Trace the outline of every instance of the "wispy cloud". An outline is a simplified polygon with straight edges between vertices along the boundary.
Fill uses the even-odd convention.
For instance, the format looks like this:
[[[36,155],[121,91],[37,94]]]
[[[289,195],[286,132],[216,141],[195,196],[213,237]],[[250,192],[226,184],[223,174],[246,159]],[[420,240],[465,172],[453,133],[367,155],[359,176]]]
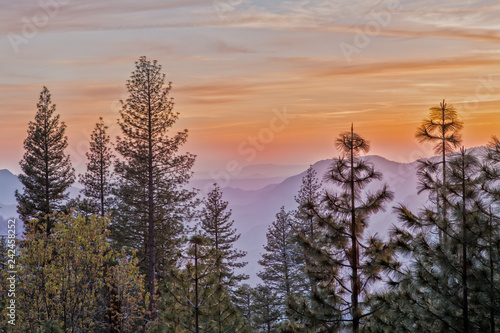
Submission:
[[[473,110],[467,109],[467,121],[473,124],[469,135],[477,141],[483,133],[493,134],[494,128],[481,119],[486,114],[497,122],[500,105],[500,5],[494,0],[400,0],[399,7],[391,9],[391,23],[376,32],[366,32],[366,23],[373,19],[373,12],[386,10],[390,1],[310,0],[251,0],[238,2],[221,20],[213,1],[201,0],[109,0],[70,0],[15,54],[6,36],[11,32],[22,35],[23,17],[29,19],[41,9],[37,1],[0,0],[1,13],[0,28],[3,65],[0,69],[0,108],[4,122],[10,127],[0,133],[0,149],[12,152],[21,151],[27,122],[33,117],[39,92],[44,84],[48,86],[63,118],[67,121],[72,146],[88,139],[81,129],[90,130],[100,114],[113,123],[117,117],[117,102],[125,92],[125,84],[139,56],[144,55],[159,60],[173,85],[172,95],[181,114],[179,125],[192,129],[192,145],[201,152],[218,147],[214,160],[233,154],[236,143],[254,134],[268,122],[274,108],[286,107],[298,117],[276,140],[280,148],[269,145],[266,159],[287,154],[291,160],[298,147],[307,147],[307,154],[331,148],[331,136],[355,120],[372,140],[373,146],[385,144],[399,135],[404,137],[395,155],[404,154],[404,145],[413,145],[413,128],[434,104],[445,97],[465,113],[467,105],[477,101]],[[339,47],[342,42],[352,43],[358,34],[368,34],[371,42],[347,63]],[[491,93],[476,97],[482,78],[492,75]],[[391,130],[376,129],[382,126],[390,126]]]

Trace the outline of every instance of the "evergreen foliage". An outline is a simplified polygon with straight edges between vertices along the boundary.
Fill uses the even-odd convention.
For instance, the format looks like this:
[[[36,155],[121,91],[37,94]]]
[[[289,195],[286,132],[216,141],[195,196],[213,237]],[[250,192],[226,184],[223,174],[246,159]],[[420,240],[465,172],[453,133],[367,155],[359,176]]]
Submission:
[[[227,304],[231,304],[234,300],[234,293],[239,283],[243,280],[248,279],[248,275],[235,273],[235,269],[242,269],[247,263],[238,261],[246,255],[245,252],[234,249],[234,243],[238,240],[240,236],[233,227],[234,221],[230,221],[231,215],[231,211],[227,210],[228,202],[222,200],[222,193],[217,185],[214,183],[214,189],[208,193],[199,216],[200,222],[200,226],[203,231],[205,237],[210,240],[214,257],[214,267],[216,278],[217,289],[213,299],[216,302],[212,308],[213,315],[217,325],[216,332],[220,333],[226,331],[223,327],[228,325],[225,321],[234,322],[233,316],[227,316],[227,312],[234,312],[233,308],[227,308]]]
[[[151,61],[144,57],[140,57],[135,69],[127,83],[128,97],[122,104],[119,123],[124,136],[117,138],[116,149],[123,158],[117,162],[115,170],[119,177],[118,188],[116,192],[117,204],[113,227],[113,237],[119,245],[125,245],[138,249],[141,254],[141,265],[147,276],[148,291],[155,296],[155,280],[161,281],[175,265],[180,255],[179,250],[184,234],[184,223],[189,217],[195,193],[184,188],[191,175],[191,168],[194,162],[194,156],[188,153],[180,154],[179,150],[187,139],[187,129],[169,136],[169,131],[178,118],[178,113],[173,111],[174,103],[170,97],[171,83],[165,83],[165,75],[161,73],[161,67],[156,60]],[[154,297],[150,301],[149,309],[154,320],[156,315]]]
[[[301,270],[300,266],[297,263],[297,245],[293,238],[293,217],[291,213],[286,211],[282,206],[280,210],[276,215],[276,219],[269,227],[266,235],[267,239],[267,243],[264,247],[265,251],[259,263],[263,268],[257,275],[261,278],[265,285],[270,290],[269,297],[276,295],[279,299],[280,304],[279,309],[282,320],[289,319],[289,315],[286,310],[287,301],[295,294],[300,293],[300,289],[303,284]]]
[[[109,128],[105,124],[101,116],[91,135],[90,142],[90,148],[86,155],[88,162],[86,166],[86,172],[78,178],[83,187],[82,193],[89,199],[88,205],[91,207],[92,213],[104,216],[109,210],[111,206],[112,184],[112,172],[111,168],[113,164],[114,155],[110,146],[110,137],[105,131]]]
[[[429,117],[422,122],[421,126],[417,129],[416,136],[417,140],[422,143],[429,142],[434,144],[434,150],[436,154],[441,154],[441,162],[433,163],[425,161],[423,167],[428,166],[436,172],[440,163],[441,167],[441,184],[437,183],[434,185],[428,182],[429,186],[435,186],[439,194],[436,198],[437,205],[441,210],[442,224],[447,225],[447,213],[446,190],[447,186],[446,175],[446,154],[453,152],[455,148],[459,147],[462,141],[462,137],[460,133],[463,127],[463,122],[458,119],[457,109],[443,100],[440,105],[430,108]],[[447,235],[439,235],[445,240]]]
[[[341,133],[335,144],[344,155],[333,162],[332,167],[325,176],[325,180],[341,189],[339,193],[329,191],[325,193],[321,210],[315,209],[315,216],[323,238],[317,242],[311,242],[303,236],[301,241],[311,262],[308,270],[314,279],[316,287],[310,297],[310,305],[303,301],[293,306],[302,315],[299,320],[310,326],[311,331],[340,331],[347,328],[358,333],[370,315],[367,303],[371,287],[382,279],[381,272],[391,260],[392,249],[376,236],[367,237],[365,233],[369,216],[383,209],[383,205],[394,197],[385,184],[375,193],[363,193],[363,189],[372,181],[381,179],[382,175],[363,159],[358,157],[361,152],[369,151],[369,143],[354,132],[352,126],[350,132]]]
[[[418,160],[416,193],[428,196],[425,206],[415,213],[402,203],[393,208],[395,220],[387,241],[367,232],[371,216],[383,210],[395,196],[382,181],[382,174],[362,156],[370,150],[370,143],[352,129],[338,136],[335,144],[340,154],[320,181],[312,166],[307,170],[295,199],[298,208],[289,212],[282,206],[268,229],[258,275],[263,282],[255,287],[242,283],[250,277],[243,273],[245,252],[236,248],[240,235],[235,228],[228,202],[217,183],[203,200],[196,199],[197,191],[187,189],[195,156],[182,150],[187,140],[187,130],[176,132],[172,130],[179,117],[170,94],[172,88],[157,62],[140,56],[126,85],[128,96],[121,104],[119,124],[122,132],[115,144],[119,157],[115,161],[108,129],[101,117],[91,134],[85,174],[79,177],[85,198],[68,198],[68,189],[76,178],[69,157],[65,152],[68,145],[65,130],[46,86],[41,92],[34,121],[29,123],[19,179],[24,187],[16,193],[18,213],[25,224],[24,238],[20,240],[13,235],[0,239],[0,278],[6,282],[11,273],[9,263],[16,262],[16,327],[2,322],[0,330],[16,332],[172,332],[176,333],[325,332],[499,332],[500,325],[500,140],[494,136],[482,153],[473,153],[461,147],[463,126],[456,109],[444,101],[432,109],[415,134],[418,141],[431,143],[439,158]],[[8,286],[3,284],[0,288],[0,308],[4,317],[8,312]]]
[[[320,183],[315,170],[310,166],[302,180],[302,182],[295,200],[298,206],[295,216],[294,233],[305,242],[312,244],[316,244],[321,239],[321,230],[318,226],[314,214],[320,210],[322,192]],[[304,279],[307,279],[307,286],[309,293],[313,293],[315,290],[315,282],[310,271],[308,270],[312,269],[311,260],[303,247],[301,247],[303,252],[301,254],[303,260],[302,264],[304,276]],[[301,241],[299,238],[298,242],[299,246]]]
[[[498,222],[493,213],[498,209],[496,202],[490,197],[494,185],[487,179],[495,174],[494,167],[495,163],[491,160],[482,165],[477,157],[462,149],[449,159],[447,170],[448,176],[446,202],[449,208],[449,223],[443,226],[440,212],[431,207],[426,207],[418,214],[414,214],[401,204],[396,210],[404,226],[393,231],[393,241],[403,262],[393,267],[391,284],[394,290],[378,296],[380,309],[373,319],[372,327],[379,330],[390,331],[395,328],[408,331],[494,332],[498,326],[499,314],[497,308],[499,302],[497,261],[499,245]],[[445,235],[447,240],[443,242],[438,239],[440,234]],[[496,149],[491,147],[490,154]]]
[[[247,327],[243,317],[235,305],[227,287],[219,282],[216,252],[209,238],[199,235],[191,236],[184,261],[183,268],[170,271],[169,279],[166,285],[169,294],[165,296],[163,314],[164,318],[169,318],[171,332],[191,332],[195,333],[204,332],[247,332]]]
[[[43,87],[37,106],[37,111],[34,121],[30,121],[28,128],[28,135],[24,142],[24,156],[20,163],[22,173],[18,176],[23,186],[23,191],[15,193],[18,204],[17,209],[22,220],[26,222],[34,218],[38,219],[45,227],[35,224],[30,224],[39,230],[44,229],[49,235],[56,222],[50,217],[53,212],[63,210],[65,201],[69,198],[67,191],[75,179],[74,170],[71,165],[70,158],[64,152],[68,144],[65,134],[66,126],[64,122],[60,122],[60,116],[55,114],[56,106],[51,100],[51,94],[47,88]]]
[[[258,285],[254,290],[254,308],[255,318],[253,323],[255,328],[260,332],[274,333],[279,332],[279,329],[282,316],[282,306],[283,302],[279,294],[270,287],[266,285]]]

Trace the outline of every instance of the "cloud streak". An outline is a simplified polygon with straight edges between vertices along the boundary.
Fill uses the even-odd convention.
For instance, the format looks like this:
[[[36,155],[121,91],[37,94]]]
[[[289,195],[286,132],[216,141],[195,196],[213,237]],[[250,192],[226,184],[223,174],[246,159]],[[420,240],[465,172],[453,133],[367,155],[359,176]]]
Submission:
[[[169,81],[173,81],[172,95],[181,114],[178,126],[189,128],[192,136],[190,150],[200,154],[216,150],[213,156],[205,156],[202,160],[216,164],[235,153],[235,145],[266,126],[274,108],[286,108],[297,117],[276,139],[277,146],[269,145],[259,162],[307,163],[315,161],[298,161],[298,156],[320,156],[331,149],[331,139],[353,121],[373,142],[393,158],[406,154],[404,148],[414,145],[413,136],[414,128],[432,106],[444,98],[455,104],[471,124],[467,142],[473,144],[496,132],[493,123],[500,121],[497,111],[500,107],[500,27],[497,22],[500,6],[490,1],[453,1],[401,0],[401,5],[391,12],[391,23],[370,37],[370,43],[347,63],[338,45],[343,42],[352,42],[357,34],[364,33],[372,11],[387,8],[387,1],[348,1],[344,0],[270,1],[255,0],[243,2],[220,19],[211,0],[165,0],[125,1],[70,0],[16,55],[10,48],[6,36],[9,32],[22,33],[22,17],[30,17],[40,9],[36,1],[14,1],[0,0],[1,12],[0,28],[3,66],[0,70],[0,111],[8,128],[0,133],[0,150],[9,152],[17,164],[28,121],[32,119],[41,86],[48,85],[63,120],[67,121],[72,149],[77,151],[90,130],[100,115],[113,124],[118,116],[117,102],[125,91],[125,83],[138,57],[144,55],[160,61]],[[492,76],[492,93],[476,97],[482,78]],[[394,149],[386,147],[391,140],[401,143]],[[483,121],[486,114],[492,119],[491,123]],[[476,101],[473,109],[467,106]]]

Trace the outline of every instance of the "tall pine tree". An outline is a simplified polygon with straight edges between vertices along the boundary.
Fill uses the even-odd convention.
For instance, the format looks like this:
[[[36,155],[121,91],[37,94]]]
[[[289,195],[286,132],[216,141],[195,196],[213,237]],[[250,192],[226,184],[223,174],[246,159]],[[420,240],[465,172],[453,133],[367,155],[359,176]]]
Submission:
[[[276,219],[269,227],[266,235],[267,239],[267,244],[263,247],[266,251],[259,262],[263,269],[257,274],[268,288],[279,297],[280,306],[279,310],[282,316],[281,320],[288,320],[290,316],[287,311],[287,303],[293,295],[299,294],[303,285],[303,276],[301,273],[301,268],[297,263],[297,259],[303,259],[296,255],[299,253],[297,244],[293,238],[293,215],[282,207],[276,215]]]
[[[404,227],[395,228],[393,238],[402,261],[399,265],[395,265],[392,274],[394,290],[381,297],[382,308],[374,318],[373,326],[378,327],[378,331],[390,331],[395,327],[407,331],[444,332],[494,332],[495,323],[498,319],[498,311],[495,304],[499,303],[498,282],[498,273],[490,269],[496,265],[495,260],[490,261],[491,257],[498,258],[495,248],[498,244],[498,232],[494,231],[498,225],[487,212],[492,203],[482,195],[481,188],[485,188],[485,179],[478,158],[471,153],[461,149],[460,153],[452,156],[447,164],[447,193],[445,198],[449,208],[449,223],[445,229],[441,223],[440,210],[436,211],[431,208],[424,208],[417,216],[402,205],[396,208]],[[447,237],[446,243],[439,240],[439,230]]]
[[[163,309],[167,317],[174,315],[174,318],[169,319],[170,330],[176,332],[179,330],[193,333],[210,332],[213,327],[213,322],[211,318],[211,301],[217,291],[217,286],[214,261],[210,240],[198,234],[194,234],[189,240],[185,258],[184,267],[180,269],[173,269],[169,271],[169,278],[166,282],[167,289],[169,294],[164,296],[166,300],[173,299],[169,304],[168,308]]]
[[[325,176],[325,180],[341,189],[340,193],[326,192],[323,202],[322,211],[315,212],[317,221],[321,229],[322,239],[315,244],[303,240],[303,243],[317,269],[312,270],[316,276],[317,290],[313,293],[311,303],[312,309],[304,313],[304,321],[321,324],[321,329],[338,330],[349,328],[353,332],[359,332],[363,325],[362,319],[366,321],[370,314],[366,302],[370,294],[370,287],[382,278],[381,273],[386,262],[391,260],[391,249],[375,236],[367,237],[366,232],[369,216],[383,209],[383,205],[394,197],[385,184],[375,193],[366,193],[362,191],[371,181],[381,179],[382,175],[368,162],[359,157],[360,153],[369,151],[369,143],[355,132],[351,125],[351,132],[341,133],[335,144],[344,156],[334,161],[331,168]]]
[[[204,201],[204,205],[200,214],[200,224],[205,236],[210,240],[213,247],[215,258],[215,271],[218,288],[214,298],[217,304],[213,307],[214,319],[217,324],[217,332],[222,333],[228,325],[224,321],[230,321],[230,325],[235,320],[230,316],[225,316],[223,306],[225,302],[232,302],[238,283],[243,280],[248,279],[247,275],[235,272],[235,269],[243,268],[247,263],[238,261],[246,255],[246,252],[235,250],[234,245],[240,236],[233,227],[234,221],[230,221],[231,215],[231,210],[227,210],[228,205],[227,201],[222,200],[222,193],[217,185],[214,184],[215,188],[208,193],[207,197]]]
[[[443,224],[447,225],[446,180],[446,154],[454,151],[454,149],[460,146],[462,139],[460,132],[463,127],[463,122],[459,120],[457,112],[455,108],[443,100],[440,105],[430,108],[430,112],[429,117],[422,122],[421,126],[417,130],[416,137],[421,143],[429,142],[434,144],[434,150],[436,154],[441,154],[441,169],[442,175],[440,193],[436,201],[441,203],[441,207]]]
[[[315,243],[320,237],[320,230],[315,219],[315,211],[318,211],[321,204],[320,198],[322,194],[321,189],[321,185],[317,177],[317,172],[310,166],[302,179],[302,184],[295,199],[298,206],[295,216],[295,230],[296,236],[303,238],[299,242],[308,242],[311,244]],[[309,257],[305,251],[303,253],[303,261],[304,272],[308,279],[309,288],[309,292],[313,293],[315,289],[315,284],[309,270],[313,269]]]
[[[28,135],[24,142],[25,153],[20,163],[23,173],[18,176],[23,186],[22,193],[17,191],[15,193],[18,204],[18,212],[23,222],[35,218],[45,225],[46,234],[50,234],[55,222],[51,214],[62,209],[69,193],[66,192],[75,179],[75,174],[68,155],[64,152],[68,144],[65,134],[66,125],[60,121],[60,116],[54,114],[57,106],[51,102],[51,94],[47,88],[43,87],[37,106],[37,112],[35,116],[35,120],[30,122],[28,128]]]
[[[139,249],[142,253],[142,267],[147,273],[147,289],[151,295],[149,306],[151,318],[155,319],[155,280],[157,272],[162,279],[174,265],[178,257],[184,229],[183,223],[195,193],[183,188],[191,176],[191,168],[194,162],[194,156],[188,153],[180,154],[179,150],[187,139],[187,129],[169,136],[169,131],[178,118],[178,113],[173,111],[174,103],[170,97],[171,83],[165,84],[165,75],[161,73],[161,67],[156,60],[151,61],[144,57],[140,57],[135,69],[126,85],[129,95],[122,103],[119,124],[124,135],[117,138],[116,148],[122,158],[117,164],[115,169],[120,178],[116,195],[118,203],[113,232],[114,238],[118,243]]]
[[[295,212],[294,235],[293,239],[301,251],[295,255],[295,260],[301,269],[301,276],[303,277],[304,293],[298,296],[294,295],[288,302],[288,309],[291,314],[292,320],[285,326],[281,328],[285,332],[291,332],[314,331],[315,328],[322,326],[322,323],[313,316],[311,311],[315,311],[312,302],[315,298],[318,292],[317,287],[318,277],[322,274],[330,274],[329,270],[314,263],[313,255],[306,248],[320,248],[322,229],[318,224],[316,216],[321,210],[321,198],[323,194],[321,183],[318,180],[316,172],[311,165],[302,179],[302,183],[295,198],[298,208]]]
[[[109,128],[105,124],[101,116],[91,135],[90,148],[86,154],[88,161],[86,168],[86,173],[80,176],[80,182],[84,187],[82,191],[85,196],[90,199],[92,207],[96,207],[95,213],[104,216],[111,206],[112,182],[112,178],[111,169],[114,157],[110,144],[110,137],[105,131]]]

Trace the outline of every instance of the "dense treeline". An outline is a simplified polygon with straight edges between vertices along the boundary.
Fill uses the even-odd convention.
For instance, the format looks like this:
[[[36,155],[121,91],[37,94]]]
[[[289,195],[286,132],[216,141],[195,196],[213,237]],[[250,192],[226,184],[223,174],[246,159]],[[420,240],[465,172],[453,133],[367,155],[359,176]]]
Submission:
[[[432,142],[440,159],[419,160],[419,187],[414,190],[429,196],[426,205],[416,212],[410,211],[383,182],[383,174],[361,156],[370,150],[369,142],[352,129],[338,136],[336,146],[340,153],[325,175],[318,175],[312,167],[307,170],[296,198],[296,210],[287,211],[282,207],[269,227],[258,275],[263,283],[252,287],[244,282],[249,277],[243,273],[245,253],[234,248],[240,236],[234,227],[229,206],[217,184],[204,198],[198,199],[198,190],[187,188],[196,156],[180,151],[187,140],[188,130],[172,132],[179,115],[170,96],[171,83],[167,83],[158,63],[141,56],[126,86],[129,95],[121,104],[119,124],[122,134],[112,141],[102,117],[91,134],[86,172],[77,178],[84,187],[79,198],[69,199],[68,190],[76,178],[67,153],[66,125],[60,119],[47,88],[42,89],[34,121],[30,122],[21,163],[23,191],[17,192],[18,212],[26,227],[23,237],[17,240],[17,255],[8,254],[5,239],[1,241],[2,282],[10,276],[5,263],[16,261],[16,325],[2,321],[1,329],[15,332],[444,332],[500,332],[500,185],[500,140],[494,137],[482,153],[473,154],[461,146],[462,123],[455,108],[444,101],[432,108],[415,135],[420,142]],[[394,210],[393,230],[384,238],[367,234],[371,216],[382,210]],[[9,314],[6,284],[0,290],[4,319]],[[367,191],[367,185],[375,181],[378,188]]]

